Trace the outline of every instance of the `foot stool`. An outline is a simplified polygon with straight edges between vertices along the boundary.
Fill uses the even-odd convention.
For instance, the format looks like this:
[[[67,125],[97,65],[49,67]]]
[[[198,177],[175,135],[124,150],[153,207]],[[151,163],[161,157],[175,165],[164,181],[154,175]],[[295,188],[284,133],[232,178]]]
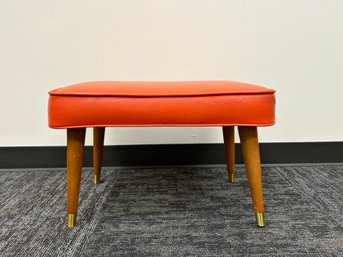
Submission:
[[[93,141],[94,184],[99,184],[100,177],[105,127],[125,127],[138,126],[142,127],[159,126],[222,126],[227,163],[228,178],[229,182],[234,182],[234,126],[238,126],[243,156],[252,197],[253,207],[256,217],[256,224],[260,227],[264,226],[264,209],[257,127],[274,125],[275,119],[275,91],[264,87],[243,83],[227,81],[199,81],[177,82],[136,82],[103,81],[99,82],[88,82],[68,86],[49,91],[49,102],[48,107],[49,127],[57,129],[67,129],[67,191],[68,227],[74,227],[76,223],[85,134],[87,127],[93,127]]]

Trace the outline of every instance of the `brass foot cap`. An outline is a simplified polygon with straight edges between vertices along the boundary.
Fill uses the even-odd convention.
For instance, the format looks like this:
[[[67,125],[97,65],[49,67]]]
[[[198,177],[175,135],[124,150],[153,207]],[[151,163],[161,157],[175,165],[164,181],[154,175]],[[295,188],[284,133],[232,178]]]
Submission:
[[[256,225],[259,227],[265,227],[264,218],[264,214],[262,213],[257,212],[256,214],[255,212],[256,218]]]
[[[100,177],[96,175],[94,175],[94,184],[97,185],[100,183]]]
[[[76,214],[68,214],[67,221],[67,226],[70,228],[74,227],[76,224]]]
[[[231,183],[233,183],[235,179],[234,173],[229,173],[228,176],[228,181]]]

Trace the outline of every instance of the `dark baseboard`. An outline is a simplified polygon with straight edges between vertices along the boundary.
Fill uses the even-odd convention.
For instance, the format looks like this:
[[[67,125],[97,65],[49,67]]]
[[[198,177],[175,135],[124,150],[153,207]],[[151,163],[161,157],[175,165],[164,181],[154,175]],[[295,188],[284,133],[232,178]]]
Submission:
[[[103,166],[147,166],[182,165],[198,165],[225,164],[224,148],[223,144],[172,144],[168,145],[134,145],[104,146]],[[261,159],[262,164],[312,163],[343,163],[343,142],[313,142],[309,143],[260,143]],[[0,147],[0,169],[29,168],[45,168],[66,167],[66,147]],[[87,167],[92,166],[92,146],[86,146],[83,166]],[[236,164],[242,164],[242,158],[239,144],[236,144]]]

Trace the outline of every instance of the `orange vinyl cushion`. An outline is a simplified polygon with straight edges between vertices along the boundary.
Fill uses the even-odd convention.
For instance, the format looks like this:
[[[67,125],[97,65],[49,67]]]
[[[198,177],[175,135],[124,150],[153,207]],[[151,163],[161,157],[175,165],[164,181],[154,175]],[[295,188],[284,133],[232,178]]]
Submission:
[[[275,91],[267,88],[250,84],[230,81],[198,81],[176,82],[134,82],[112,81],[99,81],[82,83],[64,87],[49,91],[49,127],[56,128],[99,127],[122,126],[228,126],[232,125],[249,126],[269,126],[275,124]]]

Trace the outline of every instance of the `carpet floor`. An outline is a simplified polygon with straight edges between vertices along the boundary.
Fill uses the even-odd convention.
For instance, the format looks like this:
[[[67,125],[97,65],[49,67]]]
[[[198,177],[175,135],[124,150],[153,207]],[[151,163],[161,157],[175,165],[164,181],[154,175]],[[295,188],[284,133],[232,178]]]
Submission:
[[[104,168],[102,176],[102,183],[95,187],[92,182],[92,170],[88,168],[83,169],[77,227],[70,229],[66,227],[65,169],[0,171],[0,256],[192,256],[343,256],[343,165],[322,165],[318,166],[278,166],[262,167],[265,204],[266,227],[262,229],[255,226],[255,220],[251,205],[251,200],[244,168],[238,166],[235,184],[227,183],[225,167],[175,168],[148,168],[144,169],[120,168]]]

